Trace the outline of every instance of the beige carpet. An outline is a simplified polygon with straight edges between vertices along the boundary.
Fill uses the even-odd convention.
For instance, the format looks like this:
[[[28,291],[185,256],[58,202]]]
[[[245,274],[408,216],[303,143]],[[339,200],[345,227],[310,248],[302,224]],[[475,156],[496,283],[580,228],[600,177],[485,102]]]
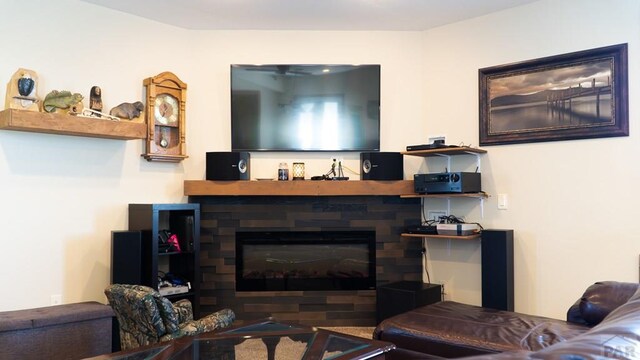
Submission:
[[[350,335],[364,338],[368,339],[372,339],[373,335],[374,327],[319,327],[319,328]]]
[[[233,355],[236,360],[266,360],[266,345],[258,338],[256,339],[248,339],[234,346],[234,351]],[[275,358],[281,360],[300,359],[306,350],[307,345],[305,342],[295,341],[284,336],[279,342],[276,348],[275,354]],[[368,339],[372,338],[374,327],[317,327],[319,328]],[[329,359],[341,353],[339,352],[325,352],[322,359]]]

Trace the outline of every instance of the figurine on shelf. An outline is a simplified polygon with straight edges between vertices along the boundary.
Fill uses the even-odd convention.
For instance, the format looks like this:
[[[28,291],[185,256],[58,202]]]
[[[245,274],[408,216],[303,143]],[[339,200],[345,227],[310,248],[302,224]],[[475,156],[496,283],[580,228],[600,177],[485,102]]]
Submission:
[[[141,114],[144,109],[143,103],[139,101],[132,103],[123,103],[111,109],[110,115],[118,117],[122,119],[129,119],[129,120],[140,117]]]
[[[43,103],[43,109],[47,112],[54,112],[74,114],[82,112],[82,104],[83,96],[78,93],[72,93],[66,90],[61,91],[53,90],[45,96]]]
[[[121,119],[120,118],[94,110],[86,108],[82,110],[82,111],[79,115],[84,116],[82,117],[96,118],[100,118],[114,121],[118,121]]]
[[[103,108],[103,105],[101,95],[101,88],[98,86],[93,86],[90,91],[90,98],[89,107],[90,109],[95,111],[97,113],[93,113],[98,117],[101,117],[101,113]]]
[[[20,68],[16,71],[9,82],[7,88],[5,108],[35,111],[39,111],[38,100],[36,95],[37,79],[37,75],[34,71]]]

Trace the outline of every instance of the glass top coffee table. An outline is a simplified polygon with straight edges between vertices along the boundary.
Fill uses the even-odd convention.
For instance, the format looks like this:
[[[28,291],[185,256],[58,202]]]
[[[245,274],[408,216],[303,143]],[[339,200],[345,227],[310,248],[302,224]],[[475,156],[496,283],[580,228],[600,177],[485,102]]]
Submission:
[[[271,318],[261,321],[237,327],[227,328],[208,333],[176,339],[169,342],[148,346],[123,352],[100,356],[93,359],[141,360],[146,359],[186,360],[203,359],[230,360],[347,360],[384,359],[384,354],[396,348],[392,343],[357,337],[316,328],[277,322]]]

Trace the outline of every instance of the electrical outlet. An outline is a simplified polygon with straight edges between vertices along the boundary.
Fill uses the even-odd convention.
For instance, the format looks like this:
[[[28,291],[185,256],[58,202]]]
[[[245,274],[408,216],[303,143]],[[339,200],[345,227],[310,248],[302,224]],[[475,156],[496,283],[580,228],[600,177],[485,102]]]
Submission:
[[[427,213],[427,220],[433,220],[438,221],[438,219],[442,216],[447,216],[447,211],[443,210],[429,210]]]
[[[432,281],[434,284],[438,284],[441,285],[441,298],[444,299],[449,295],[451,295],[447,292],[448,288],[445,285],[445,281],[440,279]]]
[[[56,295],[51,295],[50,299],[50,303],[52,306],[57,305],[63,304],[62,303],[62,295],[58,294],[54,294]]]

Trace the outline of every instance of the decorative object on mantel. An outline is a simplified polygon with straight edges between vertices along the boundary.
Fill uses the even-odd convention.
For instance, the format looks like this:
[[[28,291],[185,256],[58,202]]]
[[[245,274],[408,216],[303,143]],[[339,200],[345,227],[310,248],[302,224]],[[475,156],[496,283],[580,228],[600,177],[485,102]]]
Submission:
[[[176,75],[170,72],[164,72],[156,76],[145,79],[143,83],[146,89],[146,116],[147,128],[146,151],[142,156],[149,161],[179,162],[186,158],[185,127],[186,83],[182,82]]]
[[[66,90],[59,91],[57,90],[53,90],[45,96],[43,103],[43,108],[45,112],[55,112],[63,114],[69,114],[74,115],[82,113],[83,107],[82,101],[84,97],[78,93],[72,93]]]
[[[115,107],[110,110],[109,114],[113,116],[129,120],[141,118],[141,115],[144,109],[144,104],[139,101],[132,103],[122,103]]]
[[[39,111],[38,99],[36,94],[38,78],[36,72],[31,70],[20,68],[13,75],[8,83],[7,88],[5,108],[8,109],[16,109],[34,111]]]
[[[304,180],[305,174],[305,164],[301,162],[294,162],[292,166],[293,176],[293,180]]]
[[[96,113],[94,114],[98,117],[101,117],[101,113],[103,108],[103,105],[101,95],[101,88],[98,86],[93,86],[90,91],[90,98],[89,107],[90,109],[95,111]]]

